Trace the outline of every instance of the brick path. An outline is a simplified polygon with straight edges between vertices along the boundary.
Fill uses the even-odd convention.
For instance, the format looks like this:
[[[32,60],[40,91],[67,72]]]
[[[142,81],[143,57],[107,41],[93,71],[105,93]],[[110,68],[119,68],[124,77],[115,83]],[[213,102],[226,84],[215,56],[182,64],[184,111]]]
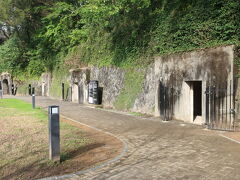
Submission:
[[[61,114],[78,121],[114,134],[124,140],[128,145],[128,153],[120,160],[103,168],[80,175],[68,178],[72,180],[77,179],[94,179],[101,180],[110,179],[108,180],[117,179],[125,180],[134,179],[142,179],[146,180],[159,179],[223,179],[229,180],[232,179],[240,180],[240,144],[228,140],[218,135],[222,132],[203,130],[201,127],[190,124],[185,124],[179,121],[173,121],[166,123],[161,122],[158,118],[150,118],[146,119],[138,117],[131,116],[90,108],[76,104],[67,102],[63,102],[43,97],[37,97],[37,106],[47,107],[49,105],[60,105]],[[30,97],[17,97],[30,102]]]

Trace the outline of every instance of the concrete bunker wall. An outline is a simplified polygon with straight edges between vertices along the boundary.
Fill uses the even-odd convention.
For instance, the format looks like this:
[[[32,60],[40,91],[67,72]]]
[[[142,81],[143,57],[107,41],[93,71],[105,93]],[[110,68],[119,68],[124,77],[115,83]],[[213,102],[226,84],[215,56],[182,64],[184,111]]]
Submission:
[[[4,73],[0,74],[0,79],[2,87],[3,93],[5,95],[10,94],[8,95],[12,94],[11,87],[12,89],[12,78],[10,74],[8,73]]]
[[[227,85],[229,89],[234,86],[234,46],[226,46],[184,53],[158,57],[155,58],[155,62],[147,67],[145,71],[144,78],[140,92],[134,102],[132,108],[127,110],[131,111],[150,114],[160,117],[161,111],[160,83],[163,87],[174,88],[177,97],[174,101],[174,118],[183,120],[189,122],[204,123],[206,101],[205,92],[207,86],[211,85],[219,87],[224,87]],[[83,94],[82,103],[87,103],[87,85],[90,80],[99,80],[99,85],[103,90],[103,94],[102,103],[104,107],[115,108],[114,104],[124,87],[124,81],[126,73],[124,69],[113,67],[90,67],[92,68],[76,70],[71,72],[72,99],[75,103],[79,101],[79,86]],[[195,101],[202,101],[194,104]],[[228,102],[233,100],[227,99]],[[196,110],[195,106],[199,106]]]
[[[227,85],[229,90],[234,84],[234,46],[228,46],[226,47],[221,47],[180,54],[172,55],[161,57],[157,57],[155,60],[155,81],[156,85],[155,100],[155,115],[159,117],[161,113],[161,109],[159,105],[159,97],[161,93],[159,87],[161,82],[165,87],[173,88],[177,95],[174,101],[173,113],[175,118],[190,122],[194,122],[193,93],[193,82],[201,82],[201,92],[202,100],[201,104],[202,108],[202,119],[200,119],[198,123],[205,123],[205,113],[206,102],[205,91],[207,86],[212,85],[216,87],[224,87]]]
[[[174,100],[173,114],[175,119],[179,119],[189,122],[198,121],[198,123],[204,123],[206,101],[205,92],[207,86],[212,85],[221,87],[223,86],[234,87],[234,76],[235,72],[234,61],[234,46],[226,46],[184,53],[158,57],[155,57],[155,61],[146,68],[141,70],[144,76],[141,87],[131,108],[126,110],[149,114],[157,116],[161,116],[161,87],[173,88],[176,96]],[[114,67],[89,67],[86,68],[71,70],[65,79],[67,79],[68,84],[71,88],[71,101],[78,103],[88,103],[88,84],[90,80],[95,80],[99,81],[99,86],[103,89],[102,106],[108,108],[115,108],[115,102],[125,87],[126,71],[125,69]],[[41,91],[40,95],[46,96],[50,96],[49,89],[57,85],[52,85],[54,77],[51,74],[47,73],[42,76],[41,82],[35,84],[40,87]],[[58,91],[61,91],[61,82],[57,82]],[[194,105],[194,97],[198,102],[201,98],[201,103]],[[201,108],[198,107],[199,112],[195,112],[194,107],[197,106],[201,106]],[[201,116],[197,121],[195,118],[195,114]],[[58,93],[59,99],[61,99],[60,93]],[[198,96],[195,95],[197,91]]]
[[[124,86],[124,83],[125,71],[122,69],[114,67],[104,67],[100,68],[96,67],[92,67],[90,70],[90,79],[99,81],[99,86],[102,90],[103,94],[102,99],[102,104],[106,107],[110,108],[114,108],[114,103],[120,92]]]
[[[17,95],[29,95],[29,83],[31,86],[32,89],[34,86],[35,91],[35,95],[38,96],[50,96],[50,92],[51,82],[52,81],[51,77],[51,73],[44,73],[38,80],[20,81],[18,81],[14,80],[14,84],[16,85],[18,89],[17,91]]]
[[[108,108],[115,108],[115,103],[122,90],[124,89],[125,83],[124,85],[126,70],[120,68],[114,67],[89,67],[91,68],[86,68],[74,70],[70,70],[71,76],[71,82],[70,82],[72,89],[72,101],[82,103],[88,103],[88,84],[90,80],[95,80],[99,81],[99,86],[102,92],[102,103],[103,107]],[[130,111],[150,114],[154,115],[155,97],[155,92],[154,69],[154,64],[153,64],[146,69],[148,70],[142,71],[144,74],[144,80],[142,86],[143,87],[135,100],[133,104],[132,108],[128,109]]]
[[[123,88],[125,71],[119,68],[113,67],[115,68],[105,67],[100,68],[98,67],[91,67],[89,68],[84,68],[70,71],[71,75],[71,79],[70,84],[72,90],[72,94],[71,94],[73,103],[74,102],[83,103],[88,103],[88,84],[91,80],[95,80],[99,81],[99,87],[103,93],[101,94],[103,95],[101,100],[104,107],[110,108],[114,108],[114,103],[122,88]]]
[[[86,103],[87,103],[88,95],[88,84],[90,80],[90,70],[87,68],[81,68],[83,69],[72,70],[70,71],[71,75],[71,78],[70,83],[72,92],[71,93],[71,98],[73,102],[76,102],[81,104]]]

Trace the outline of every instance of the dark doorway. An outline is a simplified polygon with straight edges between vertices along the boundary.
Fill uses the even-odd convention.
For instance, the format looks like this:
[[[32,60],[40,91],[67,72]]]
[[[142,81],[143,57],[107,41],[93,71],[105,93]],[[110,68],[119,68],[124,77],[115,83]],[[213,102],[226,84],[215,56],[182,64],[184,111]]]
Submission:
[[[3,87],[3,94],[6,94],[4,95],[9,94],[9,86],[7,78],[6,80],[5,78],[2,82],[2,87],[3,85],[2,89]]]
[[[193,102],[194,108],[193,106],[194,113],[193,111],[194,116],[194,120],[197,116],[202,116],[202,82],[200,81],[193,81],[192,83],[193,87],[192,85],[193,89]]]

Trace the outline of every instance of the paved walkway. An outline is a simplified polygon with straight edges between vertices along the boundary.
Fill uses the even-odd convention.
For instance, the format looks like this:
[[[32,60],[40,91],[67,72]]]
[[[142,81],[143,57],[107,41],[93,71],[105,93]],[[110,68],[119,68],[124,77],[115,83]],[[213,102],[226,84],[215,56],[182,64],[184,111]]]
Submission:
[[[218,135],[222,132],[203,130],[201,127],[176,121],[167,122],[167,123],[162,122],[156,118],[143,119],[143,118],[131,116],[95,109],[72,103],[54,100],[44,97],[36,97],[37,106],[46,107],[49,105],[60,105],[61,114],[78,121],[114,134],[124,140],[128,145],[128,151],[122,159],[115,163],[94,171],[86,173],[80,176],[75,176],[68,179],[94,179],[101,180],[110,179],[108,180],[117,179],[125,180],[134,179],[147,179],[145,180],[160,179],[224,179],[228,180],[233,179],[240,179],[240,144],[228,140]],[[31,97],[17,97],[26,101],[31,101]]]

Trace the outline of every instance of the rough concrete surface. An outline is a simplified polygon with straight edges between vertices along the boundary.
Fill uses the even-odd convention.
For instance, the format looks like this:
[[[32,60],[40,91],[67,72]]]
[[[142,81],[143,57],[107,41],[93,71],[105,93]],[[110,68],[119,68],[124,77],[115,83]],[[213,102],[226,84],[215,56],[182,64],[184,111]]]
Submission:
[[[115,163],[94,171],[78,176],[74,176],[67,179],[105,179],[180,179],[240,179],[240,145],[218,135],[222,132],[204,130],[201,126],[197,126],[179,121],[171,121],[165,123],[156,118],[148,118],[148,119],[121,114],[87,107],[72,103],[54,100],[44,97],[36,97],[37,106],[46,107],[50,105],[59,105],[61,114],[78,121],[114,134],[124,140],[128,145],[128,152],[122,159]],[[17,97],[20,99],[30,102],[32,97]]]

